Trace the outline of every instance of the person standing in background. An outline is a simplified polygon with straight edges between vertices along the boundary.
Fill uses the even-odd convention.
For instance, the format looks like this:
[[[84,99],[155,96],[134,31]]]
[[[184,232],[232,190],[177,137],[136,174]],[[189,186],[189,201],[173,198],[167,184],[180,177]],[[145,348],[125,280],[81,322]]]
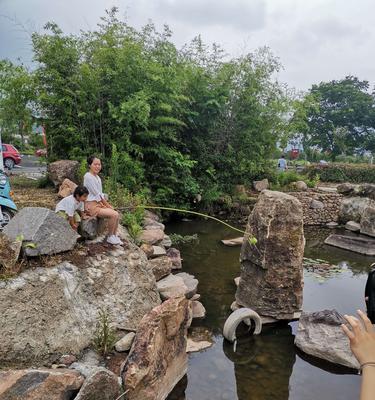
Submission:
[[[282,155],[280,159],[278,161],[278,171],[280,172],[284,172],[286,171],[288,167],[287,166],[287,162],[285,158],[285,155]]]

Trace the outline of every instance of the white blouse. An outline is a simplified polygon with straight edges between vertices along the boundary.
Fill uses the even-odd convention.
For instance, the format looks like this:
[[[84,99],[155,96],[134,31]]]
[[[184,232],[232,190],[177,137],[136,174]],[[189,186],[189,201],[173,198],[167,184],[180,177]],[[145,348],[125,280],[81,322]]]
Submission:
[[[101,179],[98,175],[94,175],[89,172],[87,172],[84,176],[84,180],[83,185],[87,188],[89,192],[89,197],[88,195],[87,201],[95,201],[100,202],[103,198],[104,200],[104,195],[102,191],[102,184]]]

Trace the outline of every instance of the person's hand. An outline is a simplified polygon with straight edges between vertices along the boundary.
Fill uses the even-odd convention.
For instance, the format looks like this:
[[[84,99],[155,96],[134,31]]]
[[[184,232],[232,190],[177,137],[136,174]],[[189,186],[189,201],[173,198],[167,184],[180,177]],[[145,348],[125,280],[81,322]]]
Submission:
[[[361,365],[367,362],[375,362],[375,333],[373,325],[369,319],[362,311],[358,310],[357,312],[360,318],[360,321],[355,317],[346,315],[344,316],[348,323],[350,328],[346,325],[341,325],[342,329],[348,337],[350,341],[350,346],[353,353]]]

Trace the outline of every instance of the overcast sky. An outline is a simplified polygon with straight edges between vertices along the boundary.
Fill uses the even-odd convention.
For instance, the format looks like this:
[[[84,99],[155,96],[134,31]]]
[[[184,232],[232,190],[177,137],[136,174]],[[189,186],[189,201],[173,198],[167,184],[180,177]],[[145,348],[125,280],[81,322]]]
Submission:
[[[65,32],[77,32],[81,29],[93,29],[106,8],[118,6],[122,14],[132,26],[140,27],[151,19],[160,27],[166,22],[174,32],[173,40],[179,46],[189,41],[199,33],[206,42],[219,42],[228,53],[235,56],[265,45],[270,47],[275,55],[279,57],[284,69],[279,75],[279,79],[298,89],[308,89],[313,83],[342,78],[346,75],[351,74],[370,81],[371,86],[375,85],[375,0],[0,0],[0,58],[8,58],[13,61],[19,58],[26,63],[31,63],[30,39],[25,31],[41,30],[46,21],[56,21]],[[19,27],[15,22],[24,25]]]

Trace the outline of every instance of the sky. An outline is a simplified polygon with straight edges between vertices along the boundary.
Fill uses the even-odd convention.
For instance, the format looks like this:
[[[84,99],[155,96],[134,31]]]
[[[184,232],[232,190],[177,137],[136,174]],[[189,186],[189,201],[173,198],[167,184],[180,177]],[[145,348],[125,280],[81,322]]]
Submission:
[[[151,20],[160,28],[167,23],[174,33],[172,40],[180,47],[200,33],[205,42],[210,43],[215,42],[220,44],[230,56],[236,56],[253,51],[260,46],[268,46],[279,59],[284,68],[276,78],[299,90],[307,90],[312,84],[342,78],[350,74],[369,81],[372,87],[375,83],[375,25],[373,21],[375,13],[375,0],[370,0],[0,0],[0,58],[7,58],[13,61],[19,60],[28,65],[32,62],[30,35],[32,31],[42,31],[44,24],[48,21],[54,21],[67,33],[77,33],[81,30],[94,29],[105,10],[115,6],[119,8],[121,16],[131,25],[139,28]]]

